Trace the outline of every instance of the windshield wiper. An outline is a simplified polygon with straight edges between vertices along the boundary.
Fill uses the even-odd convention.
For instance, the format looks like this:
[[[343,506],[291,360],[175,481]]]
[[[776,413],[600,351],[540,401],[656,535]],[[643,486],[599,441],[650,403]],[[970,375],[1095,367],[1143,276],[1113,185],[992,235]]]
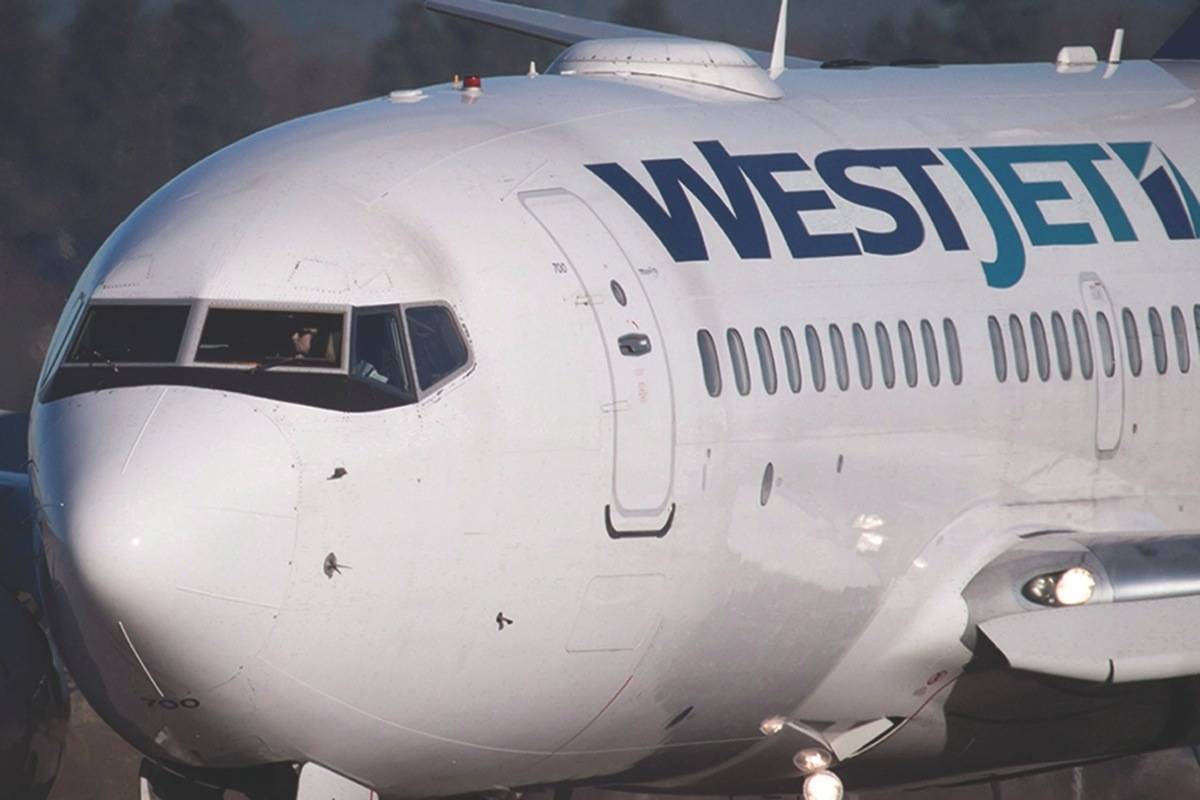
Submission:
[[[252,369],[252,373],[260,373],[282,366],[289,366],[301,363],[307,360],[301,356],[297,355],[285,358],[268,359],[258,363]]]
[[[102,353],[93,349],[89,351],[89,355],[94,356],[97,360],[110,369],[115,373],[119,373],[119,369],[115,363]],[[88,366],[91,367],[96,365],[97,361],[93,361],[89,360]]]

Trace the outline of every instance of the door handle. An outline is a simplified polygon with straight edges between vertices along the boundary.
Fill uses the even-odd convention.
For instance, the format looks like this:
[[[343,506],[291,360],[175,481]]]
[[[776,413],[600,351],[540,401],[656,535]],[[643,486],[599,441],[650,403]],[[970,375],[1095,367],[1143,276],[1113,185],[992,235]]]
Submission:
[[[632,357],[637,357],[645,355],[652,351],[652,344],[649,336],[639,333],[631,333],[620,337],[618,340],[619,348],[622,355]]]

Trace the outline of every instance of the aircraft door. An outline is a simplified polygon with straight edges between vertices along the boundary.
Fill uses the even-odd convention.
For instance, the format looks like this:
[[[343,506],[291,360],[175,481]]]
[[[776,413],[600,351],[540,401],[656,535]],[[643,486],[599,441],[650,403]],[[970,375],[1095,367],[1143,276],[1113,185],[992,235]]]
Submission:
[[[1089,327],[1093,336],[1097,393],[1096,448],[1101,455],[1110,455],[1118,449],[1122,437],[1124,414],[1124,373],[1121,355],[1121,339],[1112,303],[1104,283],[1094,273],[1081,276],[1081,289]]]
[[[583,288],[581,308],[591,309],[603,343],[610,380],[610,395],[599,403],[611,421],[613,467],[611,501],[605,510],[606,525],[611,538],[665,537],[675,515],[672,497],[674,458],[674,400],[668,361],[658,323],[639,275],[604,223],[584,201],[566,190],[547,190],[521,194],[521,201],[552,237]]]

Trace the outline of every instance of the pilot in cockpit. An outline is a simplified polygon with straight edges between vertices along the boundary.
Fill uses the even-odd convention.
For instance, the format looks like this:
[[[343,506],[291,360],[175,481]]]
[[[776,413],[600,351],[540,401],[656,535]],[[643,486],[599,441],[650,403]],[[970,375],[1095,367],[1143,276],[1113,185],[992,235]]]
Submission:
[[[294,351],[292,358],[298,361],[317,361],[329,364],[336,364],[338,360],[336,347],[335,336],[316,327],[304,326],[296,328],[291,334],[291,344]]]

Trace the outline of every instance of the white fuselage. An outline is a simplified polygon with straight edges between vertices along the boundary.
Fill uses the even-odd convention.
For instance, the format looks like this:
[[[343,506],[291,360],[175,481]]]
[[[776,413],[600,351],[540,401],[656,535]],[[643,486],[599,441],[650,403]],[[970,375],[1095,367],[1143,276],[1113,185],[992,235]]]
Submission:
[[[794,777],[789,749],[762,738],[761,721],[779,715],[834,729],[885,717],[914,719],[868,759],[927,778],[993,768],[955,763],[943,692],[971,659],[962,587],[1023,534],[1048,530],[1195,530],[1200,519],[1194,464],[1200,364],[1182,372],[1171,312],[1180,307],[1190,359],[1200,360],[1194,305],[1200,302],[1200,242],[1168,239],[1163,219],[1113,144],[1152,142],[1151,156],[1200,181],[1196,67],[1127,63],[1114,74],[1058,74],[1052,66],[788,72],[777,102],[644,80],[553,77],[489,80],[478,96],[439,86],[419,100],[374,100],[274,128],[219,153],[173,181],[136,212],[95,257],[63,317],[43,386],[84,302],[191,302],[183,364],[209,307],[333,310],[432,302],[449,304],[468,335],[472,365],[410,406],[356,414],[232,391],[166,383],[81,391],[35,405],[31,444],[55,598],[55,632],[76,681],[105,718],[147,754],[183,765],[230,768],[275,762],[316,762],[396,798],[578,781],[666,788],[760,787]],[[729,155],[798,154],[812,169],[775,173],[781,191],[825,191],[835,209],[798,212],[812,234],[891,233],[900,222],[835,194],[814,166],[824,152],[925,149],[940,161],[926,170],[969,246],[948,248],[927,205],[897,170],[852,166],[845,174],[904,198],[919,217],[924,242],[904,253],[797,258],[760,186],[741,178],[759,219],[732,223],[748,240],[765,237],[767,257],[744,257],[694,192],[686,192],[707,257],[678,262],[652,227],[588,165],[618,165],[662,203],[643,161],[680,158],[724,201],[733,201],[696,142],[719,142]],[[994,171],[981,171],[1018,229],[1024,270],[982,267],[1000,260],[993,222],[946,151],[964,152],[982,170],[979,148],[1098,145],[1105,156],[1088,161],[1112,191],[1136,238],[1122,237],[1079,168],[1047,158],[1013,167],[1020,181],[1064,186],[1070,198],[1036,200],[1047,226],[1087,226],[1097,243],[1039,243]],[[1095,377],[1083,378],[1072,314],[1083,313],[1095,338],[1095,287],[1106,290],[1116,342],[1116,374],[1106,377],[1094,337]],[[712,334],[722,377],[719,397],[706,389],[698,332]],[[1135,314],[1144,364],[1133,376],[1120,314]],[[1010,315],[1020,317],[1031,363],[1028,381],[1018,378]],[[1069,379],[1055,348],[1052,312],[1063,315],[1073,360]],[[1002,324],[1008,376],[997,380],[988,317]],[[1162,313],[1168,367],[1159,374],[1148,312]],[[1051,375],[1041,379],[1030,320],[1044,321]],[[820,340],[826,387],[818,392],[805,334],[810,325]],[[740,392],[728,331],[743,339],[750,388]],[[764,331],[779,387],[769,395],[755,333]],[[900,323],[913,333],[916,386],[906,376]],[[877,324],[887,331],[897,378],[888,388]],[[792,391],[784,327],[795,337],[800,391]],[[933,331],[940,385],[933,386],[921,322]],[[846,389],[840,388],[833,325],[846,343]],[[651,352],[626,356],[616,340],[642,334]],[[870,389],[861,374],[854,325],[868,344]],[[1046,750],[1036,764],[1074,758]]]

